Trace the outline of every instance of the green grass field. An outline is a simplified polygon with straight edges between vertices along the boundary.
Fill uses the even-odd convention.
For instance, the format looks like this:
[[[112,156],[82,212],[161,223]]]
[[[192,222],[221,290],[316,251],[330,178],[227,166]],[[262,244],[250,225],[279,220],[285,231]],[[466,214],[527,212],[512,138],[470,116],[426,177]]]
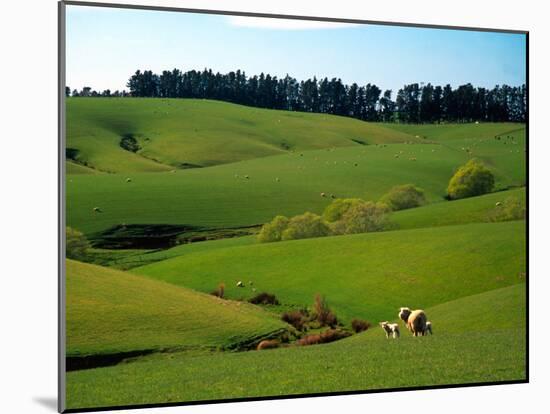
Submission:
[[[164,171],[185,165],[208,166],[285,153],[289,150],[302,150],[348,146],[361,146],[354,139],[368,144],[412,141],[418,141],[406,134],[375,124],[370,124],[353,119],[321,114],[314,114],[253,108],[224,102],[195,99],[165,99],[145,98],[135,99],[113,98],[79,98],[67,100],[67,147],[79,150],[77,160],[102,171],[115,172],[137,172]],[[138,153],[127,152],[119,146],[120,138],[129,134],[136,138],[142,148]]]
[[[66,223],[94,241],[109,239],[108,230],[120,225],[135,237],[188,226],[186,235],[202,241],[165,248],[169,245],[97,244],[83,256],[88,263],[67,260],[67,357],[91,357],[146,351],[113,365],[67,372],[67,406],[77,408],[453,384],[525,379],[526,281],[526,221],[489,222],[498,204],[511,197],[526,205],[526,125],[506,123],[415,125],[368,123],[345,117],[261,109],[208,100],[128,98],[69,98],[67,102]],[[427,204],[421,207],[390,213],[390,231],[259,244],[253,234],[257,227],[280,214],[291,216],[309,211],[320,214],[333,198],[357,197],[376,201],[393,186],[411,183],[425,190]],[[285,310],[311,307],[316,293],[323,294],[346,330],[354,317],[374,323],[370,330],[330,344],[301,347],[292,342],[282,348],[264,351],[243,351],[256,340],[291,328],[279,319]],[[494,172],[495,192],[458,201],[445,201],[446,189],[453,172],[473,157],[481,160]],[[415,338],[403,330],[400,340],[387,340],[377,322],[396,319],[400,306],[425,309],[434,326],[434,336]],[[281,305],[255,306],[245,301],[261,291],[275,294]],[[133,137],[141,148],[134,153],[120,148],[121,138]],[[224,300],[208,295],[222,283],[226,285]]]
[[[187,289],[118,271],[88,264],[68,260],[66,265],[67,295],[67,356],[110,354],[139,350],[149,350],[154,351],[183,348],[205,348],[230,346],[284,328],[284,323],[260,308],[245,303],[229,302]]]
[[[207,168],[177,171],[173,173],[92,174],[70,174],[67,181],[67,224],[87,234],[93,234],[121,224],[184,224],[215,228],[239,227],[262,224],[278,214],[293,215],[309,211],[320,213],[330,201],[330,198],[321,198],[320,193],[333,194],[337,197],[358,197],[375,200],[397,184],[412,183],[425,189],[429,201],[442,201],[450,178],[457,167],[465,163],[470,157],[465,151],[437,144],[412,145],[408,144],[391,144],[384,146],[353,146],[328,150],[306,151],[256,159]],[[502,144],[490,142],[488,149],[478,155],[494,170],[498,189],[524,185],[525,181],[524,152],[507,153]],[[93,212],[95,207],[101,208],[102,213]]]
[[[185,286],[208,293],[222,281],[227,285],[226,296],[236,299],[253,295],[251,287],[237,288],[236,281],[253,281],[256,290],[275,294],[282,303],[298,307],[311,304],[316,293],[324,294],[338,315],[348,322],[355,316],[375,321],[391,318],[397,306],[429,307],[461,297],[521,282],[520,276],[525,272],[525,223],[515,222],[474,224],[311,239],[224,248],[181,256],[133,269],[132,272],[181,286]]]
[[[283,395],[392,388],[526,379],[525,351],[525,285],[523,283],[446,303],[425,310],[434,322],[434,336],[414,338],[405,332],[400,340],[386,340],[382,330],[376,327],[369,331],[335,343],[305,347],[290,347],[273,350],[188,356],[184,353],[151,357],[138,362],[103,368],[72,372],[67,375],[68,387],[68,404],[71,408],[216,399]]]

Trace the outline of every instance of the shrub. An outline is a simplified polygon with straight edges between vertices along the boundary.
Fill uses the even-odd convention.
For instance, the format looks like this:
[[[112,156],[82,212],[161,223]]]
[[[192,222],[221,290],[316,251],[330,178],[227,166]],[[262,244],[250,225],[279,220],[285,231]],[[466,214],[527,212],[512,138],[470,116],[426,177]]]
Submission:
[[[332,227],[333,234],[350,234],[370,232],[381,231],[388,226],[388,221],[387,216],[388,208],[386,205],[379,203],[375,203],[370,201],[366,201],[349,208],[339,221],[334,223]]]
[[[79,259],[83,258],[86,254],[88,249],[90,248],[90,244],[86,237],[80,232],[70,227],[66,227],[66,257],[73,259]]]
[[[348,199],[336,199],[330,204],[326,207],[323,213],[323,218],[326,222],[331,223],[339,221],[342,217],[352,206],[357,205],[365,201],[357,198],[350,198]]]
[[[285,322],[291,325],[298,330],[303,330],[307,321],[308,314],[300,309],[299,311],[292,311],[286,312],[282,314],[281,319]]]
[[[218,286],[218,288],[211,292],[212,295],[220,298],[224,298],[225,286],[225,284],[224,283],[220,283]]]
[[[451,179],[448,186],[447,191],[449,199],[458,199],[480,195],[490,192],[493,189],[495,181],[494,177],[490,170],[482,163],[474,159],[472,159],[463,166],[459,168]]]
[[[404,185],[396,186],[394,187],[380,199],[380,202],[387,205],[391,210],[395,211],[417,207],[426,203],[425,195],[423,190],[411,184],[406,184]]]
[[[500,204],[496,206],[493,210],[488,213],[488,217],[489,221],[495,222],[525,219],[526,215],[526,209],[525,204],[521,202],[518,198],[514,197],[509,197]]]
[[[286,229],[282,234],[281,240],[291,240],[327,236],[330,232],[329,228],[318,215],[308,212],[291,218]]]
[[[334,327],[337,325],[338,321],[336,316],[329,307],[327,302],[325,298],[319,294],[315,295],[314,307],[315,319],[319,322],[320,326],[327,326]]]
[[[258,294],[250,299],[249,298],[249,302],[254,304],[271,305],[279,305],[279,301],[277,299],[275,295],[264,292]]]
[[[262,228],[257,237],[259,242],[271,242],[280,241],[282,237],[282,233],[287,229],[289,222],[289,218],[280,215],[275,217],[272,221],[263,225]]]
[[[357,319],[353,319],[351,325],[354,332],[357,333],[362,332],[367,330],[372,326],[370,322],[363,320]]]
[[[352,333],[338,329],[330,329],[319,334],[308,335],[304,337],[297,341],[298,345],[306,346],[309,345],[319,344],[333,342],[350,336]]]

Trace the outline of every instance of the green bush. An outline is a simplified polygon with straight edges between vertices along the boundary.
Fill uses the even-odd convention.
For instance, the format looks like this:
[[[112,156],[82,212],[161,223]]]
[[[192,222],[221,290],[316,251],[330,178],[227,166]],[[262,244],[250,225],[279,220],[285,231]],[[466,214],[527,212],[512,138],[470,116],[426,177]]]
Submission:
[[[520,201],[517,197],[509,197],[501,203],[497,203],[497,204],[493,210],[489,212],[488,217],[489,221],[495,222],[517,220],[521,220],[526,218],[526,207],[524,203]]]
[[[388,219],[387,217],[388,209],[387,205],[370,201],[366,201],[349,208],[339,221],[333,223],[332,228],[333,234],[350,234],[372,232],[384,230],[388,224]]]
[[[495,180],[492,173],[484,164],[476,160],[472,159],[463,166],[459,168],[451,179],[448,186],[447,191],[449,199],[458,199],[481,195],[490,192],[494,187]]]
[[[73,259],[80,259],[85,256],[87,251],[90,247],[90,243],[82,233],[70,227],[66,227],[66,257]]]
[[[287,229],[289,222],[289,218],[280,215],[275,217],[272,221],[263,225],[262,228],[257,237],[259,242],[270,242],[281,241],[283,232]]]
[[[341,220],[342,216],[352,207],[359,204],[363,203],[364,201],[360,199],[356,198],[350,198],[348,199],[338,199],[334,200],[331,204],[326,207],[323,213],[323,217],[326,222],[331,223]]]
[[[392,211],[402,210],[420,206],[426,203],[425,195],[423,190],[411,184],[406,184],[393,187],[390,191],[381,198],[380,202],[387,205]]]
[[[323,237],[330,234],[330,229],[320,216],[309,212],[304,213],[304,214],[293,217],[289,220],[288,227],[283,231],[281,240],[292,240],[319,237]]]

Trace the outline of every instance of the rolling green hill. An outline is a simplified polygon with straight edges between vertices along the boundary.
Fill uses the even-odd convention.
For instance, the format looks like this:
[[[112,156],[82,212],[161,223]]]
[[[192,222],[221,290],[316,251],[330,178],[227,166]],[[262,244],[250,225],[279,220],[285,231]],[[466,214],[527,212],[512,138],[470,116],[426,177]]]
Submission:
[[[67,181],[67,224],[89,235],[120,224],[181,224],[218,228],[237,227],[262,224],[278,214],[293,215],[309,211],[320,213],[331,201],[330,196],[377,199],[395,185],[411,183],[423,188],[430,202],[443,200],[448,182],[457,167],[467,162],[469,156],[466,152],[438,144],[411,145],[407,144],[391,144],[383,146],[357,146],[327,150],[307,151],[257,159],[212,167],[167,173],[105,174],[93,175],[85,174],[71,175]],[[497,188],[523,185],[526,171],[521,167],[526,154],[502,152],[498,143],[490,143],[496,147],[497,155],[485,154],[484,158],[489,160],[497,181]],[[101,214],[93,212],[95,207],[101,208]],[[328,197],[322,198],[320,193],[326,193]]]
[[[416,208],[394,212],[391,217],[391,221],[397,224],[399,229],[404,229],[441,226],[445,225],[462,224],[474,222],[485,222],[489,220],[489,215],[495,208],[497,202],[502,202],[510,198],[518,199],[522,205],[526,206],[526,192],[525,188],[519,188],[517,189],[497,192],[480,196],[457,200],[434,203],[424,206]]]
[[[394,317],[396,307],[408,305],[425,308],[462,297],[521,282],[525,271],[525,222],[483,223],[311,239],[223,248],[184,255],[137,268],[131,271],[156,279],[206,292],[210,291],[222,281],[227,285],[226,295],[231,298],[248,297],[252,295],[251,287],[239,288],[234,284],[239,280],[252,281],[256,290],[274,293],[284,305],[298,307],[311,305],[315,293],[324,294],[338,316],[347,322],[356,317],[372,320],[390,319]]]
[[[263,109],[243,106],[224,102],[194,99],[117,98],[68,98],[67,103],[67,148],[72,149],[72,158],[96,169],[109,172],[167,171],[175,168],[202,167],[285,153],[291,150],[299,151],[311,149],[350,146],[359,146],[363,143],[383,143],[413,141],[420,141],[404,133],[387,128],[382,125],[365,123],[354,119],[329,115]],[[141,148],[136,153],[122,149],[119,144],[122,138],[129,136],[136,140]]]
[[[127,273],[79,262],[67,260],[66,265],[67,306],[66,310],[67,328],[67,356],[77,356],[120,353],[130,351],[157,350],[228,346],[284,328],[285,324],[260,308],[252,305],[221,300],[211,296]]]
[[[386,340],[381,329],[376,327],[366,332],[335,343],[306,347],[293,347],[257,352],[227,353],[190,357],[184,353],[143,359],[139,362],[111,367],[67,373],[68,405],[71,408],[203,400],[344,391],[517,380],[526,379],[525,354],[526,350],[525,325],[525,285],[523,283],[448,302],[425,310],[434,324],[434,336],[414,338],[405,331],[400,340]]]

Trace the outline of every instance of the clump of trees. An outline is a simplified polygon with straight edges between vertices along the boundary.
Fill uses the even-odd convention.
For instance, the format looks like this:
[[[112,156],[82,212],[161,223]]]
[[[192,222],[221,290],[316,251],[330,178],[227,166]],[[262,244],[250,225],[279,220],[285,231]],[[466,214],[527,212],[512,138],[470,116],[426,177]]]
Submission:
[[[238,70],[223,74],[208,69],[183,72],[177,69],[156,74],[149,70],[137,70],[129,79],[127,85],[129,92],[107,90],[99,92],[85,86],[81,91],[73,90],[72,96],[112,97],[117,96],[214,99],[252,106],[275,109],[333,114],[351,117],[367,121],[419,123],[488,121],[486,122],[526,122],[526,85],[516,86],[498,85],[493,88],[475,87],[470,83],[453,88],[449,84],[442,86],[415,83],[404,85],[392,99],[393,90],[383,90],[370,82],[365,85],[345,84],[338,78],[309,79],[300,81],[288,75],[282,78],[266,74],[247,76],[244,71]],[[66,88],[67,97],[71,95],[70,88]]]
[[[490,170],[480,161],[475,159],[471,159],[466,164],[459,168],[450,180],[447,190],[448,198],[452,200],[481,195],[489,192],[493,190],[495,182],[494,176]]]
[[[320,237],[332,235],[352,234],[385,230],[388,225],[388,216],[389,208],[385,204],[354,198],[348,199],[335,199],[325,210],[322,216],[309,212],[290,218],[283,216],[277,216],[270,222],[263,225],[258,235],[258,241],[262,243]]]
[[[73,259],[81,259],[85,257],[88,250],[91,246],[84,234],[75,229],[70,227],[66,227],[66,257]]]
[[[497,203],[494,209],[488,213],[488,217],[489,221],[495,222],[517,220],[521,220],[526,218],[526,208],[525,203],[521,202],[517,197],[509,197],[501,203]]]
[[[309,212],[304,213],[304,214],[292,217],[289,221],[287,227],[282,234],[281,240],[292,240],[316,237],[323,237],[330,234],[330,229],[320,216]]]
[[[258,235],[258,241],[263,242],[268,242],[281,241],[282,239],[283,232],[288,228],[289,220],[286,216],[278,215],[270,222],[263,225]]]
[[[380,202],[387,205],[392,211],[394,211],[412,208],[420,206],[426,203],[425,195],[423,190],[411,184],[407,184],[394,187],[380,199]]]
[[[388,226],[388,214],[389,210],[387,205],[370,201],[362,201],[349,207],[341,217],[341,219],[332,223],[331,227],[333,235],[351,234],[382,231]]]

